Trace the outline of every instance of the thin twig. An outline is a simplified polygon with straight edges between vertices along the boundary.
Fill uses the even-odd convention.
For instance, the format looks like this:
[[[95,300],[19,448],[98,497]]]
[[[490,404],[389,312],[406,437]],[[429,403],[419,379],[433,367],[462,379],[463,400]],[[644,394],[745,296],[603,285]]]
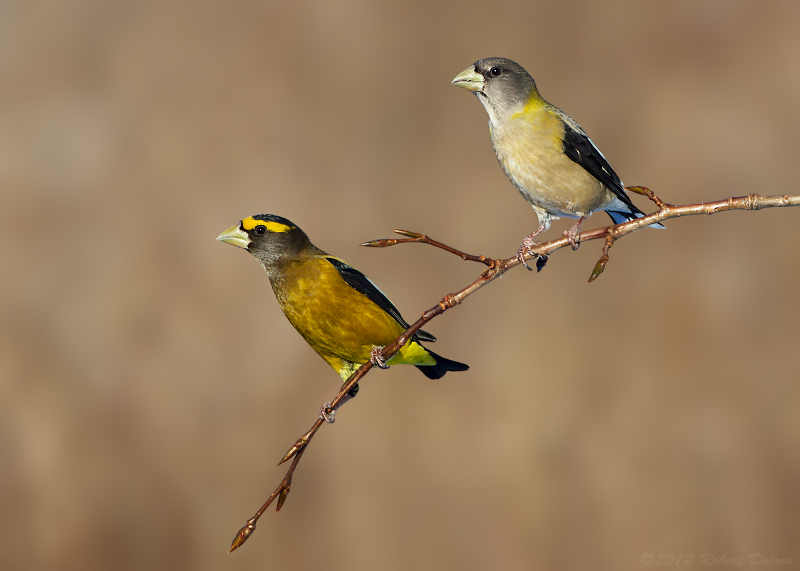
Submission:
[[[606,241],[602,251],[602,255],[595,266],[588,281],[590,283],[599,277],[605,269],[605,266],[609,259],[609,251],[616,239],[613,229],[609,229],[606,237]]]
[[[292,477],[305,449],[301,449],[297,454],[289,469],[278,487],[251,519],[239,530],[230,547],[229,553],[231,553],[246,541],[255,529],[257,521],[263,513],[275,499],[277,497],[279,498],[278,503],[276,508],[276,512],[280,511],[290,490]]]
[[[407,236],[407,238],[401,239],[382,239],[369,241],[360,245],[370,247],[387,247],[402,243],[423,243],[431,245],[444,250],[460,257],[466,261],[473,261],[482,263],[491,268],[495,265],[495,260],[481,256],[477,256],[464,253],[440,242],[433,240],[426,235],[404,230],[395,229],[391,231],[401,235]]]
[[[642,187],[627,187],[632,191],[646,196],[658,206],[658,211],[645,217],[619,224],[587,231],[580,234],[579,243],[605,238],[602,256],[596,265],[589,281],[596,279],[603,271],[608,260],[608,253],[613,244],[622,237],[658,222],[677,217],[705,214],[710,215],[729,210],[757,210],[774,207],[800,206],[800,195],[771,196],[747,195],[714,202],[675,206],[665,203],[649,189]],[[364,243],[367,247],[386,247],[404,243],[426,243],[458,256],[464,260],[482,263],[488,266],[476,280],[454,294],[448,294],[437,304],[428,310],[398,338],[382,349],[381,354],[385,360],[390,359],[421,327],[434,318],[461,303],[467,297],[522,262],[517,258],[498,259],[469,255],[415,232],[400,230],[393,231],[408,238],[375,240]],[[280,484],[265,503],[237,534],[228,552],[233,551],[244,543],[255,529],[256,522],[275,499],[279,497],[276,511],[280,510],[290,490],[292,476],[303,454],[314,435],[325,422],[318,418],[313,426],[291,447],[279,464],[294,459]],[[327,412],[335,411],[353,387],[373,367],[372,363],[368,361],[361,366],[343,385],[337,395],[327,408]],[[567,237],[537,244],[526,254],[525,259],[545,258],[555,251],[570,245]]]

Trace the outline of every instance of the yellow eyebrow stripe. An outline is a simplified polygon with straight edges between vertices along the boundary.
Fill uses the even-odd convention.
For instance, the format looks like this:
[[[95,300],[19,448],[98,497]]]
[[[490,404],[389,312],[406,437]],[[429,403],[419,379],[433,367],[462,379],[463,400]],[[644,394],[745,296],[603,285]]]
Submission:
[[[288,232],[292,229],[290,226],[280,223],[272,221],[268,221],[258,220],[252,217],[242,220],[242,226],[245,231],[249,231],[258,226],[264,226],[268,231],[277,233]]]

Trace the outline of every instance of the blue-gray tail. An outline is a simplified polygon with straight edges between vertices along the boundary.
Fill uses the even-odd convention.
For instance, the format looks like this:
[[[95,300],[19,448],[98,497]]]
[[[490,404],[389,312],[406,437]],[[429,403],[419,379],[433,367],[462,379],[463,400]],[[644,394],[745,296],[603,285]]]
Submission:
[[[605,211],[611,218],[614,224],[619,224],[646,216],[646,214],[637,209],[634,211],[619,211],[607,210]],[[659,223],[655,223],[647,227],[652,228],[663,229],[666,227]]]

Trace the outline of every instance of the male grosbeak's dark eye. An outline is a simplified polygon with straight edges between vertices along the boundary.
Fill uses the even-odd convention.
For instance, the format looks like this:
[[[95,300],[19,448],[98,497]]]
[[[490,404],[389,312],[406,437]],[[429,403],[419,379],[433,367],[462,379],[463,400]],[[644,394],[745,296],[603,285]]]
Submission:
[[[492,67],[489,72],[491,76],[499,76],[502,72],[502,70],[498,67]]]
[[[255,230],[256,234],[260,235],[264,235],[266,232],[266,227],[262,225],[260,225],[255,228]]]

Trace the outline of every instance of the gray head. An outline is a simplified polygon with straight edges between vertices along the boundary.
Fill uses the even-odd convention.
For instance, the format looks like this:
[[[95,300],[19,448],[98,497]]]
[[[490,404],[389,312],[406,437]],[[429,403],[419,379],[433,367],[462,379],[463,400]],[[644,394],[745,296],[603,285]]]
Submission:
[[[534,81],[524,68],[510,59],[496,57],[483,59],[476,62],[454,78],[451,83],[475,93],[489,114],[491,122],[495,124],[502,121],[511,114],[519,110],[533,97],[540,97]]]
[[[217,239],[230,244],[247,250],[264,265],[268,272],[282,262],[298,259],[310,253],[315,253],[319,251],[310,241],[306,234],[290,221],[282,217],[268,214],[251,216],[244,219],[221,234]]]

